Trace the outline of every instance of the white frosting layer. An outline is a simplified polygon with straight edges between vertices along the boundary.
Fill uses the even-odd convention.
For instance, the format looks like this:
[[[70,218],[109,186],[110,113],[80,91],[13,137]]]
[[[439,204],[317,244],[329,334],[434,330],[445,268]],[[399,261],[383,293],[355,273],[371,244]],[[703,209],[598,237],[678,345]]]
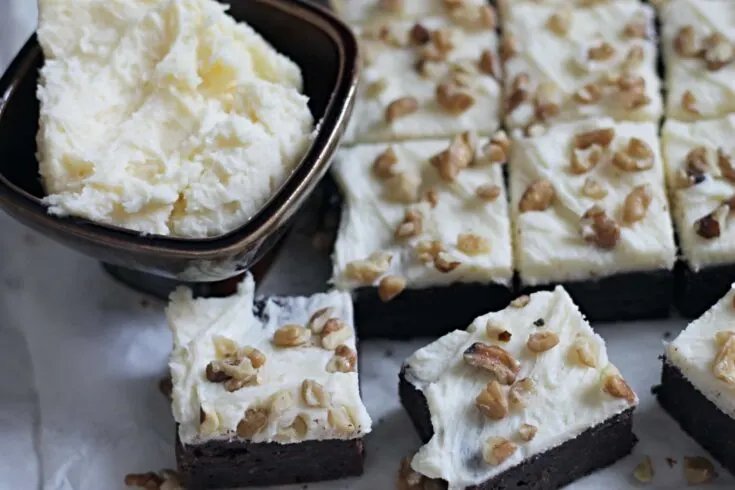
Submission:
[[[719,117],[735,111],[735,63],[731,62],[717,71],[708,71],[704,60],[699,57],[684,57],[678,54],[674,48],[675,39],[681,28],[692,25],[696,34],[696,42],[699,46],[707,36],[717,33],[725,36],[731,43],[735,42],[735,4],[729,0],[678,0],[668,2],[662,10],[662,45],[666,70],[667,105],[666,112],[667,117],[682,120],[693,120]],[[689,90],[695,97],[698,114],[686,110],[682,104],[682,95]]]
[[[345,272],[351,262],[364,260],[376,252],[386,252],[392,255],[390,267],[385,273],[406,278],[408,287],[417,288],[445,285],[456,282],[473,282],[509,284],[513,274],[509,219],[501,165],[478,165],[462,170],[454,182],[448,183],[441,179],[437,171],[429,162],[430,157],[448,148],[449,140],[429,140],[400,143],[392,145],[399,161],[394,168],[395,173],[403,173],[421,181],[419,197],[432,187],[437,191],[438,201],[434,209],[426,200],[409,206],[420,211],[424,217],[422,234],[410,239],[398,241],[394,235],[409,205],[387,199],[385,181],[375,176],[372,169],[373,161],[390,146],[385,144],[363,145],[341,150],[333,166],[333,171],[345,198],[341,222],[333,257],[333,283],[341,289],[352,289],[362,285],[346,277]],[[414,249],[418,242],[440,240],[452,259],[462,262],[459,267],[449,273],[439,272],[432,263],[422,263]],[[488,240],[491,251],[477,255],[467,255],[457,249],[458,236],[463,233],[474,233]],[[487,183],[499,186],[500,196],[492,202],[484,202],[475,195],[476,188]]]
[[[670,120],[665,123],[662,134],[663,149],[672,197],[675,224],[684,258],[692,269],[696,271],[703,267],[735,262],[735,224],[731,218],[726,219],[720,226],[721,235],[716,238],[707,239],[699,235],[695,229],[695,222],[714,211],[726,200],[735,196],[735,183],[726,179],[717,165],[717,150],[722,149],[732,157],[735,156],[735,143],[732,138],[735,133],[735,116],[731,115],[723,119],[686,123]],[[682,188],[677,185],[677,173],[687,167],[686,158],[691,150],[701,147],[707,148],[711,168],[704,181],[689,188]]]
[[[516,265],[523,284],[532,285],[571,280],[582,280],[624,272],[664,269],[672,270],[677,256],[664,181],[664,173],[655,123],[616,122],[608,118],[599,119],[557,125],[541,136],[514,141],[509,167],[510,173],[511,214],[514,227]],[[600,128],[614,128],[616,135],[611,145],[613,151],[624,149],[632,137],[642,139],[654,153],[654,163],[651,169],[638,172],[625,172],[610,163],[611,151],[605,153],[601,162],[591,170],[582,174],[574,174],[569,170],[574,136],[580,133]],[[582,236],[580,218],[596,203],[620,224],[620,239],[614,248],[606,250],[587,242]],[[519,203],[529,185],[539,179],[546,179],[552,183],[557,196],[547,210],[520,212]],[[626,197],[636,185],[650,184],[652,200],[644,219],[630,225],[624,224],[621,215]],[[582,188],[587,179],[594,179],[608,192],[604,198],[595,200],[582,194]]]
[[[149,0],[134,2],[123,0],[41,0],[38,36],[46,57],[38,92],[41,108],[38,142],[40,169],[48,196],[45,201],[52,214],[77,216],[146,233],[192,237],[216,236],[239,227],[257,212],[299,162],[310,141],[313,123],[306,97],[301,94],[301,69],[276,51],[248,25],[237,22],[225,13],[226,7],[212,0]]]
[[[507,99],[512,94],[514,79],[523,72],[531,78],[528,86],[531,96],[504,117],[508,128],[524,127],[534,121],[534,96],[540,84],[549,85],[559,92],[554,96],[559,106],[559,115],[549,117],[548,121],[573,120],[590,117],[609,116],[618,120],[655,121],[659,119],[663,110],[659,79],[656,71],[657,49],[654,41],[653,8],[636,2],[613,2],[589,8],[575,8],[567,11],[570,16],[569,29],[565,35],[556,34],[547,25],[551,16],[566,11],[559,6],[524,3],[515,5],[504,18],[504,34],[515,38],[517,54],[505,63],[505,94]],[[604,89],[600,101],[585,104],[575,100],[574,94],[586,85],[622,72],[626,57],[633,47],[643,50],[643,58],[639,65],[627,71],[631,75],[645,80],[645,94],[651,99],[648,104],[631,110],[624,107],[616,90],[612,87]],[[603,40],[614,48],[614,54],[604,61],[586,61],[590,47],[598,46]],[[627,25],[633,21],[642,22],[647,28],[650,39],[631,38],[623,34]]]
[[[602,390],[605,376],[619,373],[608,360],[604,340],[595,334],[563,288],[558,287],[552,292],[540,292],[532,295],[530,303],[522,308],[512,307],[477,318],[467,330],[452,332],[413,354],[406,362],[408,379],[426,396],[435,434],[413,459],[412,468],[423,475],[448,481],[450,490],[460,489],[481,483],[521,463],[534,455],[544,452],[576,437],[584,431],[631,407],[625,399],[616,398]],[[534,381],[534,389],[526,398],[526,407],[513,409],[502,420],[489,420],[475,407],[474,400],[491,379],[488,372],[469,365],[463,360],[463,351],[476,342],[498,345],[509,352],[521,365],[516,380],[528,378]],[[493,466],[482,460],[483,443],[490,437],[501,437],[516,443],[519,449],[501,464]],[[542,354],[533,354],[526,346],[529,334],[550,330],[559,336],[559,344]],[[580,339],[587,342],[596,360],[594,368],[581,365],[576,359],[575,343]],[[510,342],[502,343],[488,337],[485,326],[490,321],[511,332]],[[539,430],[530,442],[519,441],[518,434],[521,424],[531,424]],[[539,318],[545,322],[541,328],[533,324]]]
[[[360,24],[386,20],[394,18],[422,19],[428,16],[435,16],[444,14],[448,11],[445,0],[402,0],[395,2],[380,0],[330,0],[331,7],[342,19],[349,23]],[[474,7],[487,5],[486,0],[465,0],[465,4],[470,7]],[[392,3],[401,4],[400,8],[393,10],[384,5]]]
[[[666,357],[667,361],[679,368],[685,377],[716,406],[729,416],[735,418],[735,384],[729,383],[716,377],[713,372],[713,365],[721,347],[715,339],[716,333],[724,331],[735,332],[735,290],[731,289],[725,296],[701,317],[693,322],[671,343],[666,346]]]
[[[346,439],[358,438],[371,431],[371,420],[360,398],[357,372],[328,372],[325,368],[335,353],[316,344],[290,348],[275,347],[272,341],[275,330],[287,324],[306,325],[313,314],[325,307],[333,308],[332,317],[346,322],[353,333],[343,344],[355,349],[351,298],[345,293],[334,292],[310,297],[280,298],[266,301],[261,319],[253,314],[254,283],[249,275],[240,286],[238,294],[225,298],[193,299],[190,289],[180,288],[172,294],[167,316],[175,341],[169,364],[173,383],[173,413],[179,428],[180,439],[185,444],[197,444],[213,439],[228,439],[237,437],[234,431],[248,408],[259,407],[278,391],[288,390],[295,403],[275,420],[272,416],[266,427],[251,438],[252,442],[271,442],[290,443],[305,440]],[[229,393],[222,383],[209,382],[204,375],[207,365],[217,358],[213,341],[214,336],[225,336],[240,345],[253,347],[265,354],[266,362],[258,371],[262,382],[255,386],[247,386]],[[331,397],[331,406],[343,406],[348,409],[355,429],[348,433],[337,431],[328,421],[327,409],[306,407],[301,394],[301,385],[306,378],[322,384]],[[299,414],[304,414],[311,422],[305,438],[296,439],[278,434],[279,429],[289,426]],[[216,413],[219,423],[215,430],[204,433],[200,421],[200,409],[210,414]]]
[[[397,47],[379,39],[365,39],[363,28],[356,28],[357,34],[361,36],[362,53],[364,65],[358,90],[358,99],[344,139],[348,143],[358,143],[433,137],[448,137],[466,130],[471,130],[484,135],[491,135],[499,126],[501,89],[497,79],[477,70],[483,50],[497,51],[497,36],[493,29],[464,29],[443,18],[428,18],[421,21],[421,25],[430,30],[444,28],[449,30],[454,48],[448,52],[446,61],[429,62],[428,68],[430,75],[422,75],[417,69],[420,47],[408,43],[409,32],[416,23],[409,21],[397,21],[386,24],[391,34],[401,41],[402,47]],[[459,115],[448,112],[439,105],[436,99],[437,85],[451,78],[452,66],[460,63],[473,73],[462,75],[467,84],[467,90],[475,99],[474,105],[465,112]],[[386,121],[385,114],[387,106],[397,100],[406,97],[415,97],[419,109],[415,112],[399,118],[390,123]],[[500,63],[495,54],[494,59],[495,73],[500,74]],[[375,84],[384,84],[382,91],[374,91]]]

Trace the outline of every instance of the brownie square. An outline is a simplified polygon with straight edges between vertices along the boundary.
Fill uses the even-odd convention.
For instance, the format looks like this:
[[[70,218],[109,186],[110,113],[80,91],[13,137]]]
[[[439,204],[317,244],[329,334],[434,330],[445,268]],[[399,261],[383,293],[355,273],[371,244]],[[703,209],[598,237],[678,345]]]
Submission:
[[[723,297],[702,316],[693,322],[672,342],[666,346],[666,353],[663,360],[662,383],[656,390],[657,398],[664,409],[678,422],[680,426],[716,459],[724,467],[735,475],[735,366],[732,361],[735,357],[735,329],[727,329],[735,324],[735,289],[731,288]]]
[[[694,318],[702,314],[724,294],[735,279],[735,228],[730,223],[730,216],[735,208],[735,162],[733,158],[732,135],[735,130],[735,115],[718,119],[688,123],[670,120],[665,123],[662,134],[663,152],[673,209],[673,216],[681,250],[681,263],[677,269],[676,306],[687,317]]]
[[[542,135],[515,140],[509,165],[511,205],[515,251],[515,261],[521,291],[528,292],[564,284],[587,317],[596,321],[664,317],[668,315],[673,288],[673,274],[676,252],[656,125],[652,123],[618,122],[604,118],[555,125]]]
[[[470,130],[489,137],[500,127],[501,87],[501,64],[497,54],[497,37],[494,27],[495,22],[493,13],[490,23],[484,25],[480,19],[473,26],[465,26],[445,17],[427,17],[420,21],[398,20],[370,26],[354,27],[361,43],[363,64],[355,107],[344,137],[345,144],[369,143],[422,138],[447,138],[464,131]]]
[[[657,122],[662,115],[663,105],[657,68],[658,53],[655,41],[654,12],[653,7],[636,2],[608,2],[585,8],[563,4],[550,5],[531,2],[509,2],[512,6],[504,9],[502,18],[503,38],[499,52],[505,63],[505,123],[507,128],[530,128],[535,125],[549,125],[557,122],[607,116],[619,120]]]
[[[679,0],[666,2],[661,11],[662,37],[661,41],[666,71],[666,116],[675,120],[690,121],[721,117],[735,111],[735,65],[733,61],[732,45],[735,40],[735,4],[728,0]]]
[[[361,145],[340,151],[333,168],[343,199],[342,217],[333,254],[333,283],[338,289],[355,291],[356,324],[361,337],[405,338],[440,335],[459,327],[463,328],[478,314],[505,306],[510,298],[510,287],[513,275],[510,228],[501,157],[495,162],[487,155],[507,142],[499,134],[491,141],[475,142],[465,134],[450,140],[431,140],[386,144]],[[466,155],[467,162],[450,172],[441,164],[449,153]]]
[[[414,478],[434,480],[440,485],[488,490],[526,488],[537,490],[558,489],[629,454],[637,440],[632,431],[632,416],[637,397],[607,358],[604,341],[594,333],[564,289],[560,287],[551,292],[542,292],[516,300],[505,310],[477,318],[467,331],[455,331],[419,350],[406,360],[400,375],[399,390],[401,401],[424,443],[410,463]]]
[[[177,466],[186,488],[225,488],[310,482],[360,475],[363,469],[363,436],[371,430],[371,422],[360,396],[351,300],[348,294],[334,292],[307,297],[254,299],[254,282],[249,274],[240,285],[237,294],[224,298],[194,298],[190,289],[180,288],[173,294],[166,314],[175,340],[170,361],[173,411],[177,424]]]

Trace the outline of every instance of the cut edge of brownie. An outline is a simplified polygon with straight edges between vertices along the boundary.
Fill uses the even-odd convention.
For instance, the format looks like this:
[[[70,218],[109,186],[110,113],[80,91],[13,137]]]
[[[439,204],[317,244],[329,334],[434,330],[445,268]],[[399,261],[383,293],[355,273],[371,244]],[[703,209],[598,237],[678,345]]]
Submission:
[[[364,446],[362,438],[347,440],[306,441],[290,444],[282,444],[274,442],[254,443],[238,439],[210,441],[202,444],[184,446],[179,439],[177,425],[176,448],[176,458],[178,470],[185,487],[189,490],[297,484],[332,480],[362,475],[364,470]]]
[[[674,270],[658,270],[621,273],[604,277],[558,283],[566,289],[589,321],[598,321],[603,322],[666,318],[670,316],[674,289]],[[557,283],[530,286],[524,285],[519,279],[519,289],[522,294],[531,294],[536,291],[553,289]]]
[[[659,404],[678,424],[689,435],[729,472],[735,475],[735,455],[733,441],[735,441],[735,420],[722,411],[713,403],[686,378],[679,368],[672,364],[664,356],[662,372],[662,383],[657,387],[656,394]]]
[[[371,338],[382,338],[400,340],[422,337],[438,337],[459,328],[465,328],[478,316],[505,308],[513,297],[511,287],[500,284],[464,283],[453,284],[422,289],[407,289],[387,303],[380,299],[377,288],[373,287],[358,288],[354,293],[355,324],[358,334],[362,339]]]
[[[735,280],[735,264],[715,265],[703,268],[695,273],[684,260],[677,263],[676,270],[675,305],[679,313],[686,318],[691,319],[700,317],[728,291]]]
[[[476,486],[468,487],[468,490],[510,490],[520,488],[527,490],[551,490],[560,488],[596,471],[610,466],[630,453],[637,442],[637,438],[633,432],[633,414],[635,406],[624,411],[586,430],[576,437],[544,452],[533,456],[517,465]],[[401,402],[417,430],[421,439],[426,443],[434,435],[428,406],[425,396],[406,377],[406,367],[400,373],[399,390]]]

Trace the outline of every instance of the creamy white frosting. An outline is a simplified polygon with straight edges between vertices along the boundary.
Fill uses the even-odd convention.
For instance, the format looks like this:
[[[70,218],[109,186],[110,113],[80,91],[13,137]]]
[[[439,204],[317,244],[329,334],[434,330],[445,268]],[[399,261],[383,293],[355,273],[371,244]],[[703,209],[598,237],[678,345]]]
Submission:
[[[287,348],[275,347],[272,341],[275,331],[286,324],[306,325],[313,314],[323,308],[332,307],[331,317],[345,321],[353,334],[343,344],[355,349],[352,302],[348,294],[336,292],[305,297],[267,299],[259,317],[254,314],[254,283],[249,274],[240,285],[237,294],[226,298],[193,299],[189,288],[180,288],[172,294],[167,313],[168,323],[173,333],[174,345],[169,364],[173,383],[173,415],[179,426],[179,437],[184,444],[199,444],[208,440],[236,438],[236,428],[248,408],[258,407],[279,391],[288,390],[295,403],[276,419],[271,418],[265,428],[252,437],[252,442],[271,442],[290,443],[305,440],[348,439],[358,438],[371,431],[371,420],[360,398],[357,372],[328,372],[326,367],[335,352],[315,345]],[[213,341],[215,335],[232,339],[240,346],[254,347],[265,355],[267,362],[258,370],[261,381],[258,385],[245,387],[229,393],[222,384],[208,381],[205,376],[206,365],[217,358]],[[355,429],[348,433],[337,431],[328,422],[327,409],[306,407],[301,395],[301,385],[306,378],[320,383],[331,396],[333,406],[345,406],[348,410]],[[279,429],[289,426],[298,414],[305,414],[311,422],[305,439],[296,439],[278,435]],[[217,414],[219,423],[214,431],[203,435],[199,410]]]
[[[732,138],[735,133],[735,116],[731,115],[721,119],[688,123],[670,120],[665,123],[662,133],[663,152],[671,191],[675,223],[680,244],[684,257],[690,268],[696,271],[703,267],[735,262],[735,224],[731,218],[725,220],[720,227],[721,234],[718,238],[706,239],[696,233],[695,222],[714,211],[726,200],[735,196],[735,183],[724,178],[717,164],[717,150],[721,149],[731,156],[735,158],[735,143]],[[686,168],[686,158],[690,151],[700,147],[706,148],[710,159],[710,170],[704,181],[689,188],[681,188],[677,183],[677,173]]]
[[[349,23],[358,24],[375,22],[395,18],[423,19],[428,16],[442,15],[448,12],[445,0],[404,0],[394,3],[399,3],[403,6],[395,11],[380,5],[391,3],[383,0],[330,0],[331,7],[340,17]],[[487,5],[486,0],[465,0],[465,6],[474,7]]]
[[[563,288],[558,287],[552,292],[534,293],[524,308],[509,307],[504,310],[478,317],[466,331],[452,332],[413,354],[406,362],[407,377],[426,397],[435,434],[419,451],[412,461],[412,469],[428,477],[446,480],[452,490],[480,484],[538,454],[558,446],[632,406],[624,399],[614,397],[602,390],[605,376],[619,373],[608,360],[604,340],[593,331]],[[526,408],[514,408],[501,420],[489,420],[475,407],[474,400],[491,379],[487,372],[467,364],[463,359],[463,351],[476,342],[498,345],[509,352],[521,365],[516,379],[529,378],[534,382],[533,392],[526,396]],[[518,449],[510,458],[495,466],[486,463],[482,456],[483,444],[489,437],[501,437],[517,443]],[[549,351],[533,354],[526,346],[529,335],[542,331],[553,331],[559,338],[559,343]],[[575,343],[582,338],[594,353],[596,367],[582,366],[576,359]],[[513,334],[509,342],[501,343],[488,337],[485,327],[490,321]],[[530,442],[519,441],[518,434],[521,424],[534,425],[539,430]],[[540,328],[533,323],[542,318],[545,324]]]
[[[715,33],[723,34],[731,43],[735,42],[735,4],[729,0],[678,0],[667,2],[661,11],[662,25],[662,37],[661,41],[666,69],[667,117],[682,120],[708,119],[722,116],[735,111],[735,63],[732,62],[717,71],[707,70],[704,60],[698,57],[683,57],[674,50],[674,41],[681,28],[685,26],[694,26],[697,43],[701,43],[704,38]],[[696,98],[696,108],[700,114],[693,114],[682,107],[682,95],[689,90]]]
[[[540,83],[553,85],[558,90],[559,114],[550,118],[550,121],[573,120],[590,117],[610,116],[618,120],[657,121],[662,114],[663,104],[660,89],[661,84],[656,71],[657,53],[653,23],[654,11],[650,6],[634,2],[612,2],[589,8],[576,8],[569,10],[571,20],[569,31],[562,37],[546,26],[550,17],[563,10],[561,6],[531,3],[515,4],[503,18],[504,35],[514,36],[518,52],[505,63],[505,95],[511,94],[513,82],[517,75],[525,73],[530,77],[529,89],[533,95]],[[604,95],[599,102],[584,104],[574,101],[574,94],[587,84],[596,82],[604,76],[622,72],[623,62],[632,47],[640,47],[643,51],[643,59],[640,65],[630,70],[631,75],[645,79],[645,92],[651,102],[635,110],[626,109],[614,93]],[[505,116],[506,126],[510,128],[523,127],[532,122],[534,113],[533,96]],[[605,40],[615,49],[614,55],[607,61],[584,63],[589,48],[596,45]],[[639,17],[646,22],[651,39],[630,38],[622,35],[626,25]]]
[[[77,216],[146,233],[190,237],[216,236],[241,226],[260,209],[298,163],[311,140],[313,121],[302,88],[300,68],[272,47],[250,27],[227,16],[225,6],[212,0],[149,0],[134,2],[123,0],[41,0],[38,36],[46,58],[37,95],[41,103],[38,155],[50,214]]]
[[[513,222],[516,265],[523,283],[529,285],[543,284],[569,280],[583,280],[622,272],[673,269],[676,257],[676,250],[664,179],[664,172],[656,123],[615,122],[609,118],[554,125],[545,135],[515,141],[509,166],[510,174],[511,216]],[[638,172],[621,171],[610,162],[608,153],[596,167],[584,174],[574,174],[569,170],[574,136],[587,131],[604,128],[614,128],[616,135],[611,145],[613,151],[624,149],[633,136],[648,144],[654,155],[654,163],[651,169]],[[604,250],[586,241],[582,236],[580,218],[596,203],[620,224],[620,239],[612,250]],[[541,178],[551,181],[557,195],[551,206],[545,211],[520,212],[519,203],[528,185]],[[631,225],[623,224],[621,216],[624,200],[634,187],[650,183],[652,200],[645,217],[640,221]],[[594,179],[608,191],[604,199],[594,200],[582,194],[583,183],[589,178]]]
[[[332,168],[345,200],[340,226],[333,256],[333,282],[339,289],[352,289],[362,285],[346,277],[345,272],[351,262],[364,260],[376,252],[388,252],[393,258],[385,274],[406,278],[409,289],[445,285],[457,282],[473,282],[509,284],[513,274],[509,219],[501,165],[491,164],[472,166],[461,171],[453,183],[444,182],[428,159],[449,147],[449,140],[428,140],[388,144],[361,145],[340,151]],[[437,191],[438,201],[434,209],[425,201],[415,203],[410,207],[420,211],[424,217],[423,231],[419,236],[400,242],[394,236],[396,228],[402,221],[408,205],[387,199],[385,182],[374,175],[372,165],[377,156],[384,152],[390,145],[395,151],[398,161],[394,168],[395,173],[403,172],[421,181],[419,197],[432,187]],[[448,273],[439,272],[432,263],[423,263],[413,248],[418,242],[440,240],[452,258],[462,262],[458,268]],[[490,252],[477,255],[468,255],[458,250],[457,239],[461,233],[474,233],[489,240]],[[478,187],[487,184],[499,186],[500,195],[493,202],[482,202],[474,193]]]
[[[724,331],[735,331],[735,289],[731,288],[726,295],[700,318],[694,321],[672,342],[666,346],[666,360],[678,368],[691,383],[714,404],[722,411],[729,416],[735,418],[735,385],[719,379],[713,374],[712,368],[720,347],[715,339],[716,333]]]
[[[417,70],[419,47],[408,43],[408,33],[416,23],[412,21],[395,21],[385,24],[390,32],[402,41],[402,47],[396,47],[378,39],[365,39],[365,28],[356,28],[356,32],[361,38],[363,67],[356,105],[345,135],[345,143],[358,143],[433,137],[447,137],[466,130],[472,130],[484,135],[490,135],[499,127],[501,88],[499,82],[491,76],[477,70],[477,65],[484,50],[497,51],[497,36],[494,29],[464,29],[445,18],[432,17],[421,20],[421,25],[430,30],[445,28],[449,30],[454,48],[448,53],[446,62],[433,62],[429,64],[430,76],[422,76]],[[436,99],[437,85],[448,78],[452,64],[462,63],[474,72],[464,76],[468,85],[467,89],[476,101],[466,112],[458,115],[449,113],[439,105]],[[414,97],[419,105],[417,111],[388,123],[385,118],[386,107],[391,103],[405,97]],[[373,87],[380,83],[384,84],[383,90],[376,94],[372,93]],[[494,55],[495,73],[500,74],[500,62]]]

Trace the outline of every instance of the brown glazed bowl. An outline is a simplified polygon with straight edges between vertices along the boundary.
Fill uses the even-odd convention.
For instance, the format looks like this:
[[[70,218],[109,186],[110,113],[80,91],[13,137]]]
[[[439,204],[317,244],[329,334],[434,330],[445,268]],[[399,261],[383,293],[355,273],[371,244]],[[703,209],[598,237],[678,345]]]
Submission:
[[[293,217],[326,173],[339,143],[352,110],[358,77],[358,45],[350,29],[323,7],[305,1],[273,0],[228,0],[230,15],[251,25],[279,51],[294,60],[303,70],[305,94],[310,98],[309,107],[319,125],[317,134],[303,159],[283,185],[262,209],[243,226],[225,235],[209,239],[182,239],[152,235],[144,236],[121,228],[99,224],[76,218],[61,218],[49,215],[41,201],[44,194],[39,178],[35,139],[38,126],[39,105],[36,96],[39,69],[43,63],[43,54],[35,36],[31,37],[0,80],[0,207],[16,220],[64,245],[108,264],[187,282],[211,282],[230,278],[250,268],[276,244],[286,231]]]

